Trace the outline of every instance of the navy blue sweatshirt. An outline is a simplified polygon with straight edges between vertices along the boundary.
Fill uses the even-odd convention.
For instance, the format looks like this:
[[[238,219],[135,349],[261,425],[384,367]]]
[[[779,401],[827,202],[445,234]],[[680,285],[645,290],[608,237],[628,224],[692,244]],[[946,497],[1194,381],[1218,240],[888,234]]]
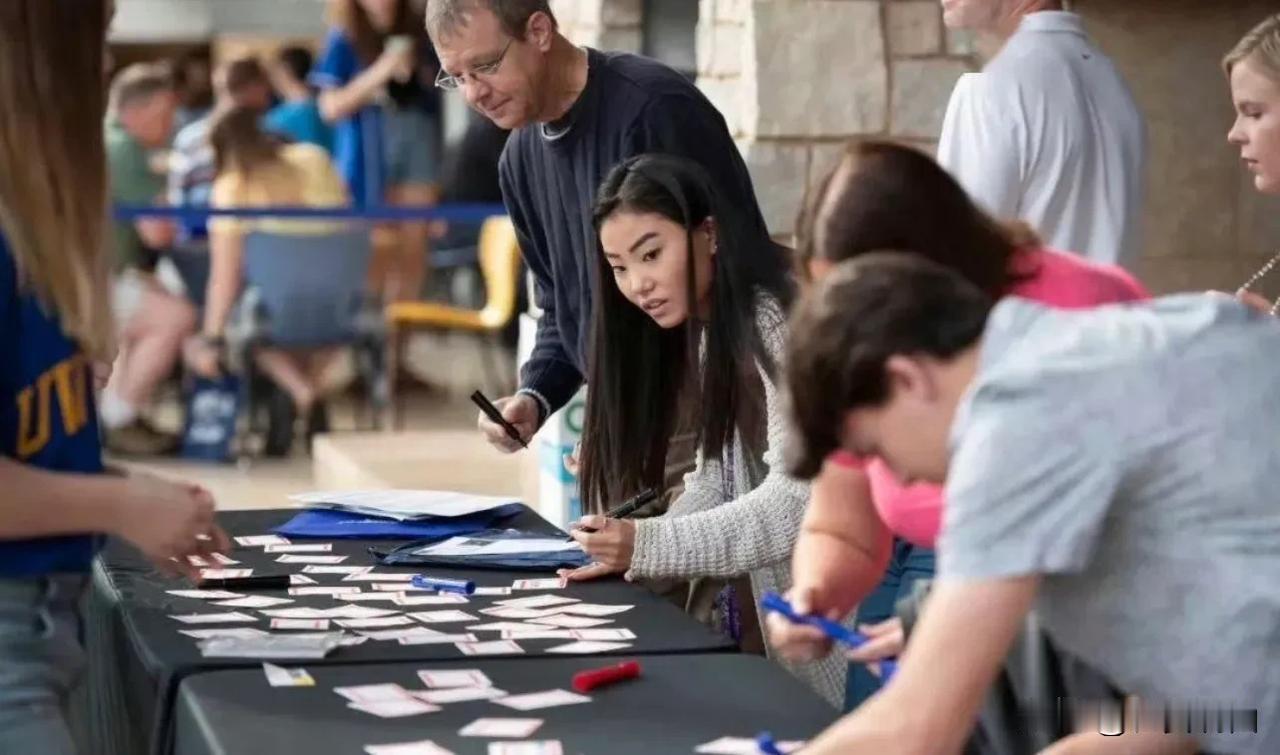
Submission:
[[[592,267],[601,255],[591,219],[596,190],[610,169],[631,156],[654,152],[688,156],[705,166],[728,205],[749,209],[761,241],[768,241],[768,232],[757,203],[748,171],[720,113],[687,78],[657,61],[626,53],[604,53],[588,48],[589,69],[586,87],[570,111],[557,124],[534,124],[512,133],[500,162],[500,182],[505,203],[517,232],[522,251],[535,282],[535,302],[544,312],[539,322],[535,347],[521,374],[522,391],[538,397],[545,416],[566,404],[582,384],[586,370],[592,299]]]

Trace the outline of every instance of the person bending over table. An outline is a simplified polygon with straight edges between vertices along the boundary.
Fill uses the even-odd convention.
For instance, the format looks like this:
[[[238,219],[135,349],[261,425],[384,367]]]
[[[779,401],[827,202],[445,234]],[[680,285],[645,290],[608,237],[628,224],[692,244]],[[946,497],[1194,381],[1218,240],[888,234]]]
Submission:
[[[784,429],[774,390],[785,333],[784,312],[794,295],[786,258],[773,245],[753,243],[749,220],[738,206],[721,201],[706,171],[689,159],[653,154],[627,159],[609,173],[599,190],[593,217],[600,241],[595,285],[598,292],[591,328],[589,384],[580,468],[584,508],[598,510],[647,488],[661,489],[669,442],[686,384],[700,439],[694,469],[685,479],[685,489],[664,515],[634,522],[587,515],[578,524],[596,532],[571,532],[595,563],[563,574],[576,581],[624,572],[630,578],[750,575],[753,592],[784,589],[790,584],[788,562],[804,510],[807,489],[779,468]],[[843,663],[832,659],[795,672],[837,705],[843,689]],[[737,595],[735,601],[754,600],[752,595]]]
[[[0,4],[0,354],[0,486],[4,491],[0,514],[0,752],[72,755],[76,750],[66,718],[70,696],[85,665],[79,605],[94,555],[108,533],[133,542],[164,571],[193,573],[185,556],[228,550],[227,538],[214,522],[213,500],[202,488],[136,475],[105,474],[93,395],[92,361],[108,365],[115,349],[107,255],[107,163],[100,124],[105,111],[103,87],[106,36],[111,14],[106,0],[11,0]]]
[[[811,477],[834,450],[882,459],[902,481],[944,482],[947,502],[939,547],[939,578],[896,674],[882,692],[810,743],[807,753],[958,753],[972,727],[979,706],[1027,612],[1033,607],[1053,641],[1150,706],[1213,704],[1213,710],[1257,710],[1257,732],[1196,734],[1196,742],[1145,724],[1122,752],[1168,752],[1167,747],[1247,755],[1280,752],[1280,669],[1273,661],[1280,623],[1280,510],[1273,497],[1280,452],[1265,421],[1280,404],[1280,361],[1258,357],[1280,350],[1280,327],[1228,296],[1182,295],[1144,304],[1066,313],[1013,297],[996,302],[978,287],[920,255],[888,253],[843,262],[796,308],[787,353],[787,387],[799,436],[792,471]]]
[[[994,297],[1011,294],[1065,309],[1148,298],[1144,288],[1122,269],[1046,248],[1035,232],[1020,222],[997,221],[981,210],[952,176],[926,154],[910,146],[877,140],[852,141],[838,162],[807,200],[798,222],[798,275],[818,281],[838,262],[884,248],[909,248],[956,272]],[[943,512],[941,487],[929,484],[904,485],[880,459],[860,460],[837,452],[817,477],[793,561],[794,584],[791,596],[801,610],[844,617],[857,606],[858,622],[875,640],[853,654],[844,709],[856,708],[880,687],[876,661],[899,654],[905,639],[902,621],[894,616],[896,604],[911,597],[933,574],[935,545]],[[774,645],[786,656],[799,660],[825,655],[832,647],[820,633],[794,626],[777,616],[768,621]]]
[[[258,111],[241,105],[218,114],[209,132],[217,173],[210,204],[215,208],[291,206],[320,207],[341,207],[348,204],[347,192],[326,151],[312,144],[285,144],[281,138],[262,129]],[[241,289],[245,235],[254,231],[288,235],[341,233],[345,224],[330,221],[262,219],[216,218],[209,222],[211,264],[201,337],[188,355],[195,372],[210,378],[219,374],[225,328]],[[293,416],[305,418],[307,440],[328,429],[327,413],[320,397],[322,375],[336,353],[331,349],[299,351],[263,347],[255,351],[254,362],[292,401]],[[286,438],[268,444],[275,451],[288,451],[292,422],[285,424]]]

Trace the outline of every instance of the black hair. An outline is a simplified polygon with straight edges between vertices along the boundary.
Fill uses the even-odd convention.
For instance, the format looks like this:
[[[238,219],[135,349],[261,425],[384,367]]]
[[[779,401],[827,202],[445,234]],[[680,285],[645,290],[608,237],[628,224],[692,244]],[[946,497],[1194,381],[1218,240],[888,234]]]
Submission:
[[[738,433],[749,449],[762,451],[768,422],[758,364],[772,380],[775,368],[756,323],[762,297],[772,298],[783,310],[791,304],[794,290],[785,251],[757,231],[744,209],[721,202],[704,167],[687,158],[649,154],[630,158],[612,169],[600,186],[593,213],[596,230],[615,212],[655,213],[685,228],[690,259],[687,283],[691,305],[696,300],[693,263],[694,231],[714,218],[718,252],[712,257],[711,310],[705,323],[691,317],[679,327],[664,329],[622,295],[599,248],[592,263],[595,299],[590,334],[587,401],[581,469],[581,492],[585,510],[598,511],[621,498],[648,488],[662,489],[669,438],[677,430],[682,397],[698,402],[688,404],[704,458],[718,458]],[[700,347],[704,358],[698,371]]]
[[[277,55],[277,59],[289,72],[294,79],[305,83],[313,65],[313,55],[308,49],[296,46],[282,48]]]

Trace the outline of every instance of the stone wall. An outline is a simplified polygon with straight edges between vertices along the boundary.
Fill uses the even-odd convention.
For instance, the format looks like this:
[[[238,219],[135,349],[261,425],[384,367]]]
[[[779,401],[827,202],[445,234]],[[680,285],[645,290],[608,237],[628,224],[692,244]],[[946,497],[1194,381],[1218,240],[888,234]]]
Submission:
[[[1222,57],[1248,29],[1276,10],[1275,0],[1233,0],[1229,3],[1194,0],[1076,0],[1076,10],[1081,13],[1098,43],[1114,59],[1129,82],[1148,119],[1150,151],[1143,257],[1139,274],[1155,292],[1213,289],[1233,290],[1280,249],[1280,200],[1260,197],[1239,161],[1238,151],[1225,141],[1234,116],[1227,83],[1219,65]],[[1280,295],[1280,280],[1269,280],[1262,290]]]
[[[932,150],[936,142],[949,94],[958,76],[977,67],[972,48],[966,39],[944,32],[938,0],[701,0],[697,50],[699,86],[724,114],[748,161],[770,229],[780,237],[789,234],[805,189],[832,165],[843,143],[853,136],[893,136]]]
[[[642,0],[551,0],[552,9],[562,29],[568,38],[577,44],[590,46],[598,49],[637,52],[642,50]]]

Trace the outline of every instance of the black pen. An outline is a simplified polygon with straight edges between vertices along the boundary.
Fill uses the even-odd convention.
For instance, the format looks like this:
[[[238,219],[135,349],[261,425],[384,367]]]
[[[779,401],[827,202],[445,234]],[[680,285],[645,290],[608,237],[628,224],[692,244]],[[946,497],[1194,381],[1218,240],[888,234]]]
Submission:
[[[606,513],[605,517],[609,519],[624,519],[655,500],[659,497],[659,492],[651,488],[645,490],[629,499]],[[590,533],[598,531],[593,529],[584,527],[576,527],[577,531]],[[573,541],[572,536],[568,540]]]
[[[479,389],[472,393],[470,398],[490,420],[502,427],[509,438],[517,442],[527,450],[528,445],[514,426],[503,417],[500,411]]]
[[[199,581],[198,586],[203,589],[226,589],[259,590],[286,589],[290,587],[291,583],[290,574],[267,575],[220,579],[204,579]]]

